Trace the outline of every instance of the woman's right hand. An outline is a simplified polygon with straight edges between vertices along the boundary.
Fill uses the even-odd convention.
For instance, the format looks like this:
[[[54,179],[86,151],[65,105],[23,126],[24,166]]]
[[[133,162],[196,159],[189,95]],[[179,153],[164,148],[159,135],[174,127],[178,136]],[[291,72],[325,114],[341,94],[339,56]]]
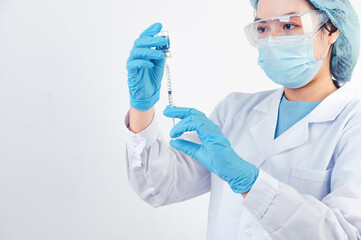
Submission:
[[[133,48],[127,61],[128,80],[128,84],[130,96],[130,103],[132,107],[138,110],[144,111],[148,110],[155,105],[159,98],[160,89],[164,71],[165,63],[164,53],[159,50],[152,49],[152,47],[159,47],[167,44],[167,39],[160,37],[153,37],[162,30],[162,25],[159,23],[155,23],[146,29],[134,43]]]

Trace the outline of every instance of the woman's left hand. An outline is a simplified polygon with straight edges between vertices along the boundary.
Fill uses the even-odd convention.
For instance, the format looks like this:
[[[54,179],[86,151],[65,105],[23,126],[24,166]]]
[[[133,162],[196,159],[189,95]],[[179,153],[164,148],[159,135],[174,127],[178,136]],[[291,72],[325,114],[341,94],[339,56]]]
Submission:
[[[181,139],[171,140],[170,145],[176,149],[183,152],[197,160],[205,167],[217,175],[222,179],[227,182],[235,193],[243,193],[247,192],[251,189],[259,174],[259,169],[252,164],[244,160],[236,154],[227,138],[223,134],[218,125],[214,124],[211,120],[207,118],[205,114],[193,108],[169,107],[168,105],[164,112],[164,116],[183,119],[171,130],[170,134],[171,138],[176,138],[189,131],[196,131],[198,134],[202,144],[198,144]]]

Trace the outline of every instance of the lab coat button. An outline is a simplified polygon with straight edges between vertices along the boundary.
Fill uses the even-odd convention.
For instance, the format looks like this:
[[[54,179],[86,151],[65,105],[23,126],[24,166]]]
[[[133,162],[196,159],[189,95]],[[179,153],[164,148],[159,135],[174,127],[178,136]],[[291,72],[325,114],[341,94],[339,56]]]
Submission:
[[[248,230],[245,231],[245,236],[249,237],[251,234],[252,233]]]
[[[136,161],[135,164],[136,167],[143,167],[144,166],[142,162],[140,161]]]

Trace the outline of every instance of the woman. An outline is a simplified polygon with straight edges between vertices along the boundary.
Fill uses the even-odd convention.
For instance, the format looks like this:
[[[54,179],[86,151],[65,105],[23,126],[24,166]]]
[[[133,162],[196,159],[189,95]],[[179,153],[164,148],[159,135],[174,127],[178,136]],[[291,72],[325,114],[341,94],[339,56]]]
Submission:
[[[185,132],[195,131],[187,138],[171,140],[170,148],[159,133],[154,113],[154,104],[159,100],[159,90],[164,68],[164,53],[150,48],[167,44],[164,39],[154,37],[161,29],[161,24],[155,24],[143,32],[136,42],[127,63],[131,109],[126,117],[127,145],[127,165],[130,184],[140,197],[155,207],[186,200],[211,191],[207,239],[361,239],[361,102],[353,96],[349,82],[359,54],[359,24],[357,16],[348,0],[250,0],[256,10],[256,20],[245,28],[248,39],[259,51],[258,62],[269,78],[283,87],[278,89],[250,94],[232,93],[217,105],[209,118],[196,109],[174,107],[165,109],[164,115],[182,119],[171,131],[171,138],[181,137]]]

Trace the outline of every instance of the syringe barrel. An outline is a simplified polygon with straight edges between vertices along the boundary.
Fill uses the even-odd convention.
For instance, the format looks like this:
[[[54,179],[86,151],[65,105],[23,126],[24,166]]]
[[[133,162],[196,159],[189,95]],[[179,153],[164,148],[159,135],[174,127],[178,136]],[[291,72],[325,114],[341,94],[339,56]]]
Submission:
[[[170,73],[169,66],[170,65],[166,64],[166,72],[167,84],[168,98],[169,106],[174,106],[173,101],[172,93],[171,78]]]

